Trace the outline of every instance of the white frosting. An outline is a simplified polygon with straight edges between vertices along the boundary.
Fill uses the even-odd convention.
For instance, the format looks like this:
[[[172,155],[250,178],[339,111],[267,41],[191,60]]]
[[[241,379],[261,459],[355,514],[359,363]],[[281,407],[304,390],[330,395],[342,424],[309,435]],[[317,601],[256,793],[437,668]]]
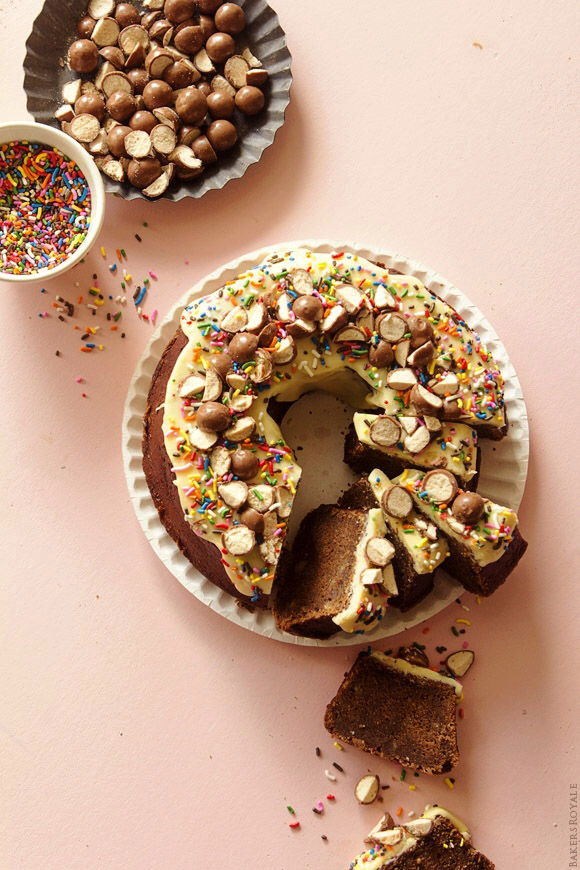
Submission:
[[[357,857],[349,866],[349,870],[382,870],[389,867],[400,855],[414,846],[418,841],[418,837],[412,835],[403,824],[395,828],[401,835],[399,842],[394,845],[377,845],[368,849]],[[420,818],[434,820],[439,817],[446,818],[457,830],[466,841],[470,841],[471,835],[466,825],[454,814],[439,806],[427,806]]]
[[[449,549],[444,538],[438,534],[436,541],[431,541],[413,524],[418,520],[424,519],[423,515],[413,508],[409,516],[404,519],[397,518],[384,513],[384,519],[406,549],[413,561],[414,570],[419,574],[431,573],[449,556]],[[390,480],[380,469],[374,469],[368,476],[369,483],[380,505],[383,492],[392,484]]]
[[[454,521],[451,511],[432,502],[420,486],[425,473],[407,468],[403,473],[392,481],[408,489],[416,503],[425,514],[447,535],[468,546],[473,557],[479,566],[484,567],[500,559],[512,540],[512,534],[518,523],[518,518],[514,511],[485,499],[484,516],[472,527],[465,527],[463,531],[457,531],[462,527]]]
[[[439,381],[454,370],[459,382],[458,391],[466,422],[501,428],[505,423],[502,394],[503,384],[499,370],[475,334],[456,317],[448,305],[428,292],[418,278],[394,275],[353,254],[322,254],[298,250],[277,255],[208,296],[195,301],[182,313],[181,326],[189,341],[179,356],[167,385],[164,407],[163,431],[182,508],[194,531],[219,548],[226,572],[239,592],[253,598],[270,592],[277,560],[286,531],[286,523],[275,507],[266,532],[270,535],[261,549],[258,544],[248,553],[238,557],[223,551],[222,533],[239,521],[239,513],[222,504],[216,485],[231,478],[215,475],[208,461],[208,445],[192,449],[189,439],[199,401],[184,401],[179,395],[179,386],[190,373],[206,373],[211,357],[227,347],[227,336],[218,328],[224,316],[235,309],[243,321],[242,307],[253,318],[265,293],[275,302],[288,292],[295,296],[285,277],[295,269],[307,270],[318,287],[316,292],[328,315],[336,303],[335,286],[342,281],[355,286],[364,295],[362,311],[379,292],[389,301],[386,310],[428,316],[435,330],[436,358],[429,364],[427,376]],[[302,472],[274,420],[267,413],[267,401],[276,395],[281,401],[292,401],[311,389],[325,389],[348,401],[356,411],[367,405],[392,413],[400,411],[403,397],[385,385],[386,370],[373,367],[368,363],[368,345],[363,342],[348,349],[328,338],[325,347],[308,336],[295,339],[297,355],[291,363],[275,364],[270,381],[250,388],[256,399],[242,414],[255,422],[255,431],[246,444],[264,463],[255,479],[247,485],[275,484],[293,494]],[[286,326],[282,323],[273,350],[278,348]],[[227,397],[228,405],[237,395],[232,389]],[[252,362],[240,366],[245,371],[253,366]]]
[[[369,654],[386,666],[395,669],[404,674],[408,674],[441,683],[446,685],[453,689],[458,699],[461,700],[463,696],[463,690],[461,684],[455,680],[451,678],[438,673],[428,668],[421,667],[410,663],[403,659],[391,657],[380,651],[374,650]]]
[[[477,472],[477,432],[466,424],[443,422],[441,431],[433,435],[430,443],[416,455],[404,449],[402,443],[388,447],[379,446],[371,439],[369,422],[374,419],[371,415],[359,412],[354,414],[353,421],[357,437],[360,442],[393,458],[403,460],[421,468],[446,468],[459,479],[466,482],[472,479]]]
[[[384,585],[365,586],[361,579],[363,572],[372,566],[365,553],[368,541],[373,537],[385,537],[386,527],[381,509],[370,509],[368,513],[365,530],[356,548],[351,597],[348,606],[334,617],[333,621],[343,630],[350,633],[355,631],[364,632],[372,630],[382,619],[385,613],[389,595],[396,594],[396,585],[392,565],[388,564],[382,571]]]

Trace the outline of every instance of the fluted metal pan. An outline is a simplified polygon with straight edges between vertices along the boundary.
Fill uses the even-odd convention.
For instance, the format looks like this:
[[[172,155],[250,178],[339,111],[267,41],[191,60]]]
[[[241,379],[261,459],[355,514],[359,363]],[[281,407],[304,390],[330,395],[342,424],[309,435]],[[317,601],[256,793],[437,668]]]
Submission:
[[[269,82],[265,89],[266,107],[257,117],[247,117],[236,111],[235,121],[239,134],[239,141],[235,148],[221,156],[218,163],[208,168],[193,180],[173,182],[162,198],[177,201],[186,197],[199,198],[208,191],[220,189],[230,180],[241,177],[250,165],[258,162],[266,148],[271,145],[278,130],[284,123],[285,113],[290,100],[291,74],[291,56],[286,43],[286,36],[274,11],[264,0],[237,0],[246,13],[247,27],[241,36],[240,48],[247,44],[269,73]],[[61,128],[53,113],[62,102],[61,93],[63,84],[74,76],[64,61],[68,47],[76,37],[76,24],[86,10],[87,0],[46,0],[27,40],[24,64],[24,87],[27,97],[27,108],[37,122]],[[106,191],[127,199],[144,198],[141,192],[127,183],[119,183],[103,176]]]

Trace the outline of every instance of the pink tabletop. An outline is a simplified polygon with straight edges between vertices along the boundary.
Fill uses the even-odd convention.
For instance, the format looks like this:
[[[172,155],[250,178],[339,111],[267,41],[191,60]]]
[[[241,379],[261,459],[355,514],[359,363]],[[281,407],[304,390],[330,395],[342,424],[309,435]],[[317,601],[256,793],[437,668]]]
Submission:
[[[2,533],[0,541],[2,611],[1,868],[233,868],[237,870],[337,870],[347,866],[383,809],[407,817],[433,801],[459,813],[473,830],[475,843],[503,869],[569,867],[570,787],[580,779],[578,747],[578,572],[577,473],[567,456],[578,437],[578,390],[566,381],[578,349],[578,10],[577,2],[480,2],[387,4],[382,0],[361,4],[278,0],[277,7],[294,56],[295,83],[286,125],[265,157],[241,179],[199,201],[148,204],[108,198],[106,228],[84,267],[43,285],[2,285]],[[339,752],[323,728],[323,712],[357,650],[296,648],[253,635],[219,617],[186,592],[158,561],[141,532],[127,493],[121,461],[121,418],[129,378],[153,328],[127,303],[117,329],[82,305],[62,323],[52,305],[55,295],[85,300],[95,272],[106,296],[120,294],[119,278],[108,271],[121,247],[134,285],[154,271],[143,312],[164,314],[178,296],[208,271],[249,249],[301,236],[343,238],[406,253],[454,281],[486,314],[505,343],[522,383],[529,412],[532,443],[528,482],[520,517],[529,553],[503,589],[479,606],[470,594],[429,622],[381,649],[418,639],[438,663],[435,645],[460,646],[450,627],[463,628],[477,661],[465,681],[464,719],[458,723],[461,757],[452,791],[441,778],[400,776],[400,768],[351,749]],[[40,2],[1,4],[3,120],[27,117],[20,75],[24,44]],[[385,803],[359,808],[353,796],[354,782],[368,769],[381,775]],[[103,350],[83,355],[76,327],[99,325]],[[321,799],[324,813],[311,812]]]

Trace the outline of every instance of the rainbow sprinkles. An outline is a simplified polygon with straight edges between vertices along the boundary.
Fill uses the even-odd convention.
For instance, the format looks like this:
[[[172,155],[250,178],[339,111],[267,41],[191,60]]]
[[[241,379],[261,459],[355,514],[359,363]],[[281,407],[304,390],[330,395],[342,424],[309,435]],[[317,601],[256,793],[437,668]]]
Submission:
[[[18,275],[31,274],[44,270],[50,270],[66,260],[85,240],[91,221],[91,198],[88,182],[76,163],[54,148],[23,140],[0,144],[0,272]]]

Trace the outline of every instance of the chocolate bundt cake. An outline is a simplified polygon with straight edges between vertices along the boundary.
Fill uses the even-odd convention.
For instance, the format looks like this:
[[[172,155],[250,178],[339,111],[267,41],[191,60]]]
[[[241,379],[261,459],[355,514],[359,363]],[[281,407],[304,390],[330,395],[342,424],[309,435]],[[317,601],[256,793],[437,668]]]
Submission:
[[[355,469],[369,472],[377,468],[391,477],[403,473],[446,472],[466,494],[475,486],[479,460],[478,437],[501,439],[507,431],[502,375],[491,354],[453,308],[429,290],[415,277],[402,275],[350,253],[321,254],[299,249],[274,254],[211,294],[195,300],[183,311],[180,327],[164,351],[151,383],[144,423],[143,466],[151,494],[165,528],[189,560],[208,579],[244,603],[269,608],[271,591],[282,575],[279,566],[301,471],[290,445],[283,439],[271,399],[281,408],[315,387],[340,396],[355,410],[345,456]],[[399,592],[395,602],[404,610],[429,591],[430,578],[410,592],[404,576],[396,577],[404,558],[401,547],[393,563]],[[341,626],[344,630],[369,631],[376,623],[372,621]],[[441,530],[453,553],[454,543],[434,516],[429,524]],[[340,594],[355,600],[356,577]],[[471,581],[472,574],[458,566],[457,572]],[[383,599],[393,594],[383,586]]]

